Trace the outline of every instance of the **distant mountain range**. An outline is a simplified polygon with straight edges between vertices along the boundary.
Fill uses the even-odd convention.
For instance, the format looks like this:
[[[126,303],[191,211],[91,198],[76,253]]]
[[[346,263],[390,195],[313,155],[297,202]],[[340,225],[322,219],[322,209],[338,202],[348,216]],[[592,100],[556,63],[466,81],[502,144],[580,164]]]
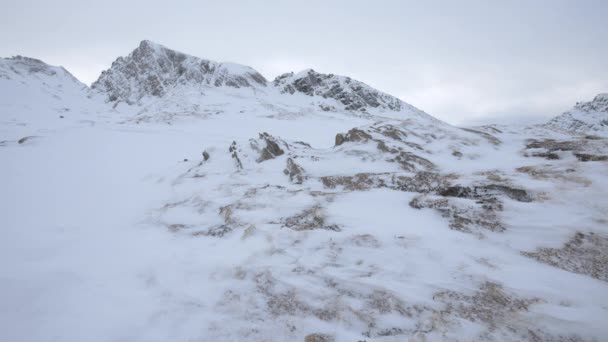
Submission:
[[[218,107],[212,95],[205,98],[206,92],[214,95],[231,94],[247,98],[260,104],[273,105],[280,104],[304,107],[308,110],[346,113],[405,119],[413,116],[438,121],[422,111],[395,97],[382,92],[349,77],[322,73],[309,69],[296,73],[285,73],[269,81],[252,67],[231,63],[220,63],[181,53],[144,39],[128,56],[117,58],[109,69],[104,71],[89,89],[63,68],[51,66],[39,60],[21,56],[0,59],[0,80],[3,84],[2,105],[13,105],[23,99],[36,99],[36,101],[22,100],[32,104],[48,103],[57,110],[71,110],[73,106],[82,109],[93,104],[84,98],[101,98],[114,107],[123,103],[140,109],[129,108],[127,112],[145,113],[154,112],[173,112],[199,114],[207,105]],[[589,102],[578,103],[573,109],[552,119],[544,127],[564,132],[578,134],[608,134],[608,94],[600,94]]]

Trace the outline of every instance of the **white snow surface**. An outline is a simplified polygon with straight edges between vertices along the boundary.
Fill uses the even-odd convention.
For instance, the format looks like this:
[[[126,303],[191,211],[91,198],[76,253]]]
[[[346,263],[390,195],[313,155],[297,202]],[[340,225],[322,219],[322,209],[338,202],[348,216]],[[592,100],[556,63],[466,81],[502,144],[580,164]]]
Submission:
[[[608,337],[608,277],[601,265],[608,255],[608,160],[608,142],[601,137],[581,138],[577,129],[567,131],[545,127],[487,126],[464,130],[442,122],[400,100],[399,110],[381,106],[350,110],[338,99],[312,94],[281,92],[284,88],[252,82],[250,68],[219,65],[213,75],[244,75],[251,86],[214,86],[212,79],[182,82],[171,67],[160,97],[142,90],[142,71],[125,80],[115,69],[99,79],[120,80],[122,100],[110,101],[103,87],[90,90],[63,69],[22,57],[0,60],[0,270],[0,341],[293,341],[381,341],[602,341]],[[594,260],[595,273],[544,263],[526,254],[544,248],[562,249],[578,233],[597,237],[603,245],[569,255],[574,265]],[[481,187],[489,185],[526,190],[525,199],[494,192],[491,200],[441,195],[446,186]],[[575,141],[577,148],[553,151],[560,159],[547,159],[535,154],[546,150],[530,145],[531,141]],[[432,175],[430,183],[405,186],[400,181]],[[289,163],[299,165],[303,179],[290,178]],[[169,50],[151,42],[141,43],[159,55]],[[412,205],[418,200],[438,203],[440,209]],[[352,176],[371,180],[353,186]],[[594,160],[581,161],[580,153],[593,154]],[[310,334],[322,334],[325,340],[311,339]],[[185,58],[199,67],[202,60]]]

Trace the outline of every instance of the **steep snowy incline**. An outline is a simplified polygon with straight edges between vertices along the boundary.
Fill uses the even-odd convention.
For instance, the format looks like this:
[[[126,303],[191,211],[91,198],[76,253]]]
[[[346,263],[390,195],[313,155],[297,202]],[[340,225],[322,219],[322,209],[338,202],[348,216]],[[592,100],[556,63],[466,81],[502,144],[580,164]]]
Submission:
[[[109,102],[122,101],[132,104],[139,103],[144,97],[161,97],[173,88],[181,85],[197,88],[204,86],[241,88],[242,87],[265,87],[267,82],[263,76],[253,69],[249,67],[232,63],[220,63],[199,58],[175,51],[144,39],[137,48],[126,57],[119,57],[112,65],[110,69],[103,72],[97,81],[92,84],[92,88],[106,94]]]
[[[545,126],[558,131],[573,134],[588,134],[606,136],[608,137],[608,93],[597,94],[592,101],[577,103],[574,108],[550,120]]]

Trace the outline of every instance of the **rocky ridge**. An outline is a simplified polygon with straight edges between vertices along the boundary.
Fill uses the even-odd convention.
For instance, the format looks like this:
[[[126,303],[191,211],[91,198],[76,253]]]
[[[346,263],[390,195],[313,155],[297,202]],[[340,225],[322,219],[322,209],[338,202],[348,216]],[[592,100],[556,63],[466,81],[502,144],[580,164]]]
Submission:
[[[596,95],[593,100],[586,102],[580,102],[575,105],[574,108],[554,118],[547,123],[544,127],[567,133],[581,135],[597,135],[608,136],[608,92]]]

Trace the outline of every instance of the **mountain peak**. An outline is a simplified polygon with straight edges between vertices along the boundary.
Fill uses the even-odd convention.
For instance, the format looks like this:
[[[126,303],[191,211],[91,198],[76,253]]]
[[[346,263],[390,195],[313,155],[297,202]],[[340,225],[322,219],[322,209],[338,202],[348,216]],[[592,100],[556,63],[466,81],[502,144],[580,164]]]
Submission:
[[[265,86],[267,82],[265,78],[252,68],[232,63],[220,63],[196,57],[170,49],[148,40],[143,40],[136,49],[127,56],[117,58],[112,64],[111,68],[103,72],[97,81],[93,83],[92,88],[107,94],[109,101],[123,101],[130,104],[139,103],[144,97],[161,97],[173,88],[180,86],[199,87],[218,87],[249,88]]]
[[[145,40],[145,39],[141,41],[139,45],[139,48],[152,48],[165,47],[160,44],[154,42],[150,40]]]

